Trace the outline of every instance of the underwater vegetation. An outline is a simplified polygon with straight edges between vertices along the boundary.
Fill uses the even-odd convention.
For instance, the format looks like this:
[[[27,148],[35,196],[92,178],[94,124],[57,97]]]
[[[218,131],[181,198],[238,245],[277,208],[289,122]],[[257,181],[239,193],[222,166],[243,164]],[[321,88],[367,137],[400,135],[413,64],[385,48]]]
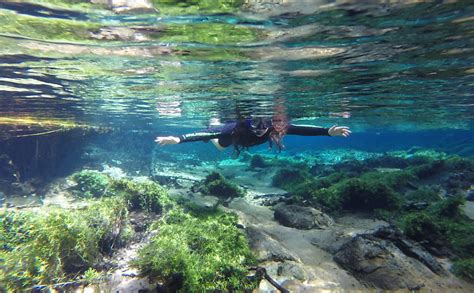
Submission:
[[[169,198],[168,195],[167,190],[155,182],[147,180],[140,182],[135,182],[128,179],[121,179],[119,180],[114,180],[111,185],[111,189],[110,193],[121,196],[127,201],[128,205],[131,210],[140,210],[157,213],[161,213],[168,209],[172,208],[174,204]]]
[[[83,170],[72,175],[71,179],[77,183],[76,189],[78,190],[77,195],[80,197],[87,198],[100,197],[105,194],[106,191],[110,184],[111,179],[106,175],[94,170]]]
[[[321,209],[336,216],[346,212],[364,212],[370,216],[387,220],[400,228],[407,236],[421,244],[434,255],[450,257],[454,262],[453,272],[465,278],[473,279],[474,236],[474,221],[468,218],[460,208],[465,202],[466,192],[474,181],[474,160],[455,156],[441,156],[437,154],[416,154],[406,157],[387,155],[358,162],[346,162],[329,167],[330,172],[321,171],[316,178],[305,169],[290,167],[279,170],[273,178],[273,185],[284,188],[292,194],[290,202]]]
[[[221,199],[231,199],[236,197],[240,197],[244,196],[244,192],[241,188],[225,179],[221,174],[216,172],[213,172],[207,176],[204,180],[202,184],[199,188],[202,193],[206,195],[212,195],[217,197]]]
[[[113,179],[106,175],[94,170],[85,170],[72,174],[71,177],[77,184],[76,188],[76,194],[80,197],[86,198],[101,197],[110,197],[117,196],[123,198],[127,204],[130,210],[140,210],[149,212],[153,212],[158,214],[172,207],[174,203],[168,198],[167,190],[157,183],[150,180],[143,180],[139,182],[133,181],[129,179]]]
[[[29,289],[37,285],[47,285],[74,280],[81,276],[80,282],[95,282],[104,275],[97,266],[104,257],[113,255],[117,249],[125,246],[132,238],[134,234],[129,212],[152,213],[162,218],[148,225],[148,231],[158,231],[148,244],[139,250],[138,257],[134,262],[141,274],[163,282],[169,288],[178,288],[183,292],[206,290],[210,288],[217,290],[234,290],[255,289],[259,283],[247,278],[248,269],[255,261],[244,234],[237,228],[237,216],[214,211],[203,216],[193,215],[185,212],[168,197],[167,190],[155,182],[144,180],[138,182],[127,179],[113,179],[96,171],[84,170],[70,176],[78,183],[75,189],[76,196],[87,198],[85,208],[69,210],[58,208],[45,209],[40,212],[23,210],[19,211],[4,211],[0,215],[0,283],[4,289],[12,291]],[[240,191],[216,173],[210,175],[206,182],[211,192],[226,191],[228,195],[236,196]]]
[[[233,215],[216,213],[204,216],[194,216],[179,209],[173,209],[164,218],[155,224],[160,232],[139,252],[139,256],[134,263],[140,270],[143,275],[148,276],[182,292],[227,291],[238,291],[255,289],[258,285],[247,278],[249,266],[254,265],[255,261],[244,235],[236,226],[237,222],[237,217]]]
[[[65,281],[92,268],[97,261],[117,248],[123,246],[130,237],[132,232],[128,224],[128,212],[124,203],[124,199],[116,197],[92,202],[84,209],[72,211],[58,208],[40,212],[32,211],[14,211],[2,212],[0,216],[0,267],[0,282],[9,291],[23,290],[39,284],[51,284]]]

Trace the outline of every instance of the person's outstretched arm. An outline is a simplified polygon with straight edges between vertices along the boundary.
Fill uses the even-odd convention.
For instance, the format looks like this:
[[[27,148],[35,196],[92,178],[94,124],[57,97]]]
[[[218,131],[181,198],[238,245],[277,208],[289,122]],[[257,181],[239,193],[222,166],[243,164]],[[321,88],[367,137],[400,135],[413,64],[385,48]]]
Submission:
[[[177,144],[182,143],[188,142],[203,141],[208,141],[211,139],[218,138],[221,134],[221,132],[198,132],[194,133],[177,136],[170,136],[156,137],[155,142],[161,145]]]
[[[349,127],[345,126],[340,126],[334,125],[330,128],[326,128],[317,126],[297,125],[290,124],[286,133],[290,135],[313,136],[339,136],[348,137],[351,133]]]
[[[220,126],[209,128],[205,130],[198,132],[183,135],[179,136],[172,136],[156,137],[155,142],[161,145],[176,144],[188,142],[202,141],[207,142],[212,139],[221,138],[225,138],[231,135],[232,131],[236,128],[236,122],[232,122]]]

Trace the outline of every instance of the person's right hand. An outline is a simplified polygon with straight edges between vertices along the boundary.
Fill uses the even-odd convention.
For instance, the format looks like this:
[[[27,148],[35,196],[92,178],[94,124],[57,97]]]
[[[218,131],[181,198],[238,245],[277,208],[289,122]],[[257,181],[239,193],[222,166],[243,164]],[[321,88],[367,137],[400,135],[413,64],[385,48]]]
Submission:
[[[329,128],[328,132],[329,136],[340,136],[347,137],[352,133],[349,128],[350,127],[344,126],[333,125],[333,126]]]
[[[166,136],[168,137],[156,137],[155,142],[159,144],[160,145],[177,144],[181,143],[180,142],[180,138],[178,137],[170,136]]]

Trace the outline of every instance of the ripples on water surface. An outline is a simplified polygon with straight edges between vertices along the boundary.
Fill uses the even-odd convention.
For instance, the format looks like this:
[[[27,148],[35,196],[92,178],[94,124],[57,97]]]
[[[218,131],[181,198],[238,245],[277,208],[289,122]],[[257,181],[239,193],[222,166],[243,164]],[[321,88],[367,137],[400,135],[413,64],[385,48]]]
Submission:
[[[202,127],[212,118],[231,119],[238,115],[251,116],[268,115],[283,106],[293,120],[304,120],[324,125],[335,122],[347,124],[360,131],[381,126],[392,129],[417,130],[440,128],[473,129],[473,59],[474,6],[467,1],[428,2],[404,1],[394,4],[383,4],[361,5],[354,1],[236,1],[230,0],[156,1],[82,1],[52,0],[48,1],[8,1],[0,3],[0,110],[1,124],[15,124],[20,118],[38,120],[55,120],[154,132],[179,125]]]

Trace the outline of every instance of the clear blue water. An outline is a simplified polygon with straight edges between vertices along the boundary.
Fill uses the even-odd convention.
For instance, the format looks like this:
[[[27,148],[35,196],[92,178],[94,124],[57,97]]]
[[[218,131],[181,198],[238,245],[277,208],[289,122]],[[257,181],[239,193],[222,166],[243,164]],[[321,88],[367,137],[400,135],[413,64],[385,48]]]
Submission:
[[[112,178],[123,176],[141,182],[148,177],[164,186],[183,208],[193,211],[230,203],[228,195],[210,193],[216,200],[202,201],[201,195],[209,195],[201,180],[214,170],[222,173],[226,180],[249,191],[244,200],[251,206],[261,204],[294,203],[349,217],[324,235],[335,234],[320,243],[339,245],[340,240],[374,229],[378,218],[415,227],[409,237],[430,248],[454,250],[443,255],[445,268],[451,261],[470,262],[456,274],[472,279],[473,264],[474,173],[471,160],[445,157],[445,153],[474,158],[474,6],[471,1],[363,1],[289,0],[33,0],[29,1],[0,1],[0,269],[0,282],[7,280],[9,289],[74,280],[82,282],[89,267],[104,271],[119,267],[110,256],[125,262],[131,255],[115,254],[115,240],[129,221],[140,235],[132,241],[147,242],[151,219],[144,209],[155,204],[152,192],[111,186]],[[160,147],[153,142],[156,136],[178,135],[198,131],[217,121],[224,122],[242,118],[270,117],[275,113],[284,113],[296,124],[349,126],[353,132],[349,138],[285,136],[285,148],[275,161],[267,143],[250,150],[254,154],[262,154],[267,168],[254,167],[247,153],[236,160],[233,147],[222,152],[203,142]],[[109,211],[120,220],[103,220],[116,226],[106,226],[77,216],[80,229],[105,230],[97,246],[111,244],[89,263],[66,272],[82,254],[69,259],[54,256],[90,246],[86,235],[58,218],[16,230],[14,221],[3,215],[32,211],[40,216],[60,205],[64,214],[88,208],[87,192],[73,175],[85,170],[96,170],[90,176],[90,190],[103,188],[100,196],[126,197],[131,213],[122,205],[120,212]],[[333,254],[334,247],[321,248],[313,235],[322,231],[298,232],[294,237],[277,225],[268,232],[268,239],[281,241],[283,256],[292,247],[303,265],[318,269],[308,274],[291,264],[284,269],[297,277],[296,289],[318,283],[312,288],[370,290],[370,282],[343,281],[349,274],[330,261],[329,255],[310,255],[313,246]],[[413,273],[402,275],[403,267],[387,263],[380,276],[389,283],[371,287],[408,289],[408,276],[423,275],[428,292],[471,291],[472,286],[441,275],[440,280],[413,265],[420,252],[407,253]],[[63,234],[47,227],[50,223],[73,230],[64,236],[66,245],[76,236],[87,242],[62,249],[48,245],[46,250],[28,241],[38,236],[41,244],[53,242],[29,231],[39,231],[59,242]],[[243,225],[264,230],[275,217],[270,207],[243,208],[239,215],[252,219]],[[373,273],[385,259],[366,255],[375,261],[359,271]],[[49,273],[52,265],[65,267],[59,276],[35,276]],[[193,251],[205,237],[195,237],[188,251]],[[30,261],[32,274],[25,274],[23,260]],[[131,202],[138,198],[140,210],[132,213]],[[462,207],[469,219],[461,215],[462,196],[471,201]],[[275,262],[283,265],[278,245],[276,249]],[[192,273],[204,267],[210,277],[208,267],[197,265],[188,270]],[[128,243],[124,249],[136,250],[139,245]],[[392,273],[400,277],[400,285],[390,279]],[[350,216],[361,211],[368,219]],[[280,278],[280,267],[270,272]],[[163,217],[169,212],[163,209],[158,216]],[[107,194],[115,188],[118,194]]]
[[[94,6],[85,1],[21,1],[0,3],[0,69],[1,115],[58,118],[133,130],[158,131],[185,124],[194,127],[205,127],[211,118],[232,119],[239,115],[257,116],[271,114],[277,104],[284,104],[291,118],[320,124],[345,123],[360,131],[376,128],[414,131],[441,128],[473,130],[473,49],[472,36],[474,8],[467,0],[446,4],[439,3],[354,5],[312,1],[290,5],[273,4],[264,6],[250,3],[229,8],[216,5],[211,9],[206,6],[186,5],[179,11],[155,4],[159,11],[114,13],[108,5]],[[73,3],[84,2],[82,6]]]
[[[116,131],[147,133],[151,141],[155,135],[180,134],[207,127],[212,119],[227,121],[240,116],[255,117],[271,115],[274,111],[284,109],[294,122],[328,126],[334,124],[351,126],[355,135],[349,140],[327,142],[350,147],[409,147],[415,145],[450,148],[458,144],[473,144],[474,106],[473,82],[474,66],[473,44],[474,6],[467,1],[408,4],[340,4],[329,1],[298,1],[266,3],[259,1],[184,1],[153,1],[154,8],[124,7],[111,0],[109,4],[92,4],[87,1],[20,1],[0,3],[0,117],[13,118],[26,117],[38,120],[56,119],[88,125],[109,127]],[[22,133],[15,121],[8,120],[2,130],[11,137]],[[288,145],[304,146],[307,139],[289,138]],[[324,144],[325,140],[309,140]]]

